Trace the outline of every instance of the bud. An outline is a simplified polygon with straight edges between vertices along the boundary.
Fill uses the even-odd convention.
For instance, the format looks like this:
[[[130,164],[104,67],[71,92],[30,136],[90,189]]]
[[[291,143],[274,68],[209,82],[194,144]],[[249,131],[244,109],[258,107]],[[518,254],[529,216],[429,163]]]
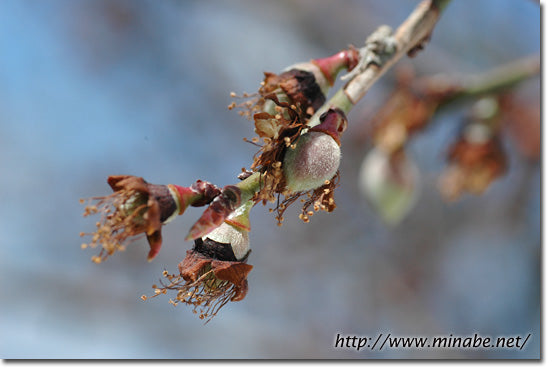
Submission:
[[[210,204],[197,221],[191,228],[185,240],[194,240],[203,237],[219,226],[230,217],[235,217],[239,208],[243,208],[243,205],[253,198],[254,194],[261,188],[261,179],[259,174],[253,174],[235,185],[229,185],[224,187],[221,194],[213,199]]]
[[[195,250],[205,255],[224,261],[241,261],[246,260],[250,251],[250,245],[248,233],[250,230],[249,218],[248,216],[253,204],[252,200],[240,207],[223,223],[220,226],[201,238],[195,239]]]
[[[334,84],[336,78],[340,71],[344,69],[350,71],[358,64],[359,58],[359,53],[357,49],[351,46],[349,49],[341,51],[328,57],[311,60],[310,62],[298,63],[287,68],[286,70],[297,70],[309,72],[313,75],[317,84],[325,96],[327,95],[329,90]]]
[[[381,150],[373,147],[363,160],[360,172],[360,188],[367,201],[382,218],[387,223],[391,225],[395,225],[401,222],[409,213],[415,204],[418,198],[418,186],[420,173],[415,164],[408,159],[403,150],[390,154],[388,154]]]
[[[246,263],[250,250],[248,232],[250,228],[248,216],[254,202],[249,201],[234,212],[224,223],[202,238],[197,238],[193,249],[188,251],[184,260],[178,266],[180,275],[174,275],[163,272],[169,283],[161,288],[156,288],[154,297],[161,294],[170,289],[178,291],[176,297],[169,301],[174,305],[182,303],[194,306],[193,312],[199,315],[201,319],[211,320],[228,301],[240,301],[245,297],[248,291],[247,277],[253,266]]]
[[[309,191],[322,186],[334,177],[338,170],[341,155],[340,144],[340,136],[347,126],[347,122],[343,112],[339,110],[330,109],[321,116],[319,125],[310,129],[307,133],[301,135],[295,143],[295,149],[293,146],[287,147],[282,165],[286,182],[286,189],[292,193]]]

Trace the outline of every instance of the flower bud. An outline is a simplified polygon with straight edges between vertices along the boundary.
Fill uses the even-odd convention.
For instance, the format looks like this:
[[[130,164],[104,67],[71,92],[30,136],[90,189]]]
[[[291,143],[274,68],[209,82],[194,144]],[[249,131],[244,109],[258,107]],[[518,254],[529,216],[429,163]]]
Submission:
[[[333,109],[330,109],[322,115],[320,119],[321,123],[304,134],[299,137],[295,144],[295,149],[292,145],[286,149],[283,164],[284,175],[286,180],[286,189],[293,193],[309,191],[324,185],[326,181],[331,180],[335,175],[338,170],[341,154],[339,136],[346,128],[347,124],[346,119],[342,111]]]
[[[208,322],[228,301],[239,301],[245,298],[248,291],[248,284],[247,277],[253,266],[246,263],[250,250],[248,234],[250,227],[248,215],[253,205],[253,201],[248,201],[237,209],[225,222],[208,234],[195,240],[195,245],[192,250],[188,250],[185,258],[178,266],[180,275],[171,275],[164,271],[164,275],[170,283],[160,288],[156,288],[154,297],[170,289],[177,290],[177,296],[169,301],[174,305],[182,303],[194,306],[193,311]]]
[[[360,178],[359,182],[361,191],[369,203],[385,222],[391,225],[397,225],[407,216],[417,202],[419,191],[418,187],[420,172],[414,163],[407,158],[404,151],[400,151],[390,154],[376,148],[372,148],[363,161],[360,172]]]
[[[248,233],[247,231],[224,222],[224,223],[204,237],[195,240],[195,250],[205,255],[210,256],[216,259],[226,261],[240,261],[245,259],[248,255],[250,251],[250,245]]]
[[[314,189],[323,185],[326,180],[330,180],[336,173],[339,166],[341,153],[340,148],[336,141],[329,135],[319,132],[308,132],[300,137],[296,143],[296,147],[287,149],[284,159],[283,164],[284,173],[286,181],[286,188],[291,192],[303,192]]]

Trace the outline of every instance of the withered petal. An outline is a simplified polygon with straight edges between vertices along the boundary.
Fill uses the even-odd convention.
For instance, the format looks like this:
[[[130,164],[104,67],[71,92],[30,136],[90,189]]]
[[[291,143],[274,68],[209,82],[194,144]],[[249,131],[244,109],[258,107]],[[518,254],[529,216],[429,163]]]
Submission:
[[[244,299],[248,292],[248,283],[246,279],[239,283],[241,284],[235,286],[234,290],[234,294],[231,298],[231,301],[240,301]]]
[[[114,191],[118,191],[123,189],[137,191],[141,193],[148,193],[147,182],[143,178],[135,176],[123,175],[116,176],[108,176],[108,183]]]
[[[216,277],[222,280],[228,281],[236,285],[240,285],[246,280],[249,273],[252,270],[253,266],[242,262],[232,262],[226,261],[212,260],[212,268]]]
[[[253,114],[255,128],[255,132],[261,137],[267,137],[273,139],[277,139],[281,126],[280,122],[273,116],[265,112]]]
[[[264,84],[259,91],[262,93],[267,93],[275,91],[279,86],[278,87],[278,83],[280,82],[280,80],[279,76],[274,73],[270,72],[264,72],[265,77],[264,80]]]
[[[148,241],[150,246],[150,250],[147,258],[149,262],[150,261],[154,259],[156,257],[160,250],[162,245],[162,237],[161,230],[158,230],[147,236]]]
[[[147,212],[144,215],[146,223],[145,228],[146,233],[148,236],[159,230],[161,230],[160,211],[159,203],[154,199],[150,196],[147,204],[148,208]]]
[[[192,250],[188,250],[185,257],[178,266],[179,271],[182,278],[189,282],[193,282],[197,280],[200,274],[200,271],[212,262],[212,259],[208,258],[197,252]]]
[[[316,81],[314,74],[312,72],[296,69],[291,70],[283,73],[278,77],[280,78],[279,85],[282,89],[290,98],[294,102],[298,102],[307,106],[311,106],[314,110],[318,110],[325,102],[325,97]]]
[[[121,189],[123,187],[118,185],[120,184],[118,183],[131,176],[125,175],[113,175],[108,177],[107,182],[114,191],[117,191]]]

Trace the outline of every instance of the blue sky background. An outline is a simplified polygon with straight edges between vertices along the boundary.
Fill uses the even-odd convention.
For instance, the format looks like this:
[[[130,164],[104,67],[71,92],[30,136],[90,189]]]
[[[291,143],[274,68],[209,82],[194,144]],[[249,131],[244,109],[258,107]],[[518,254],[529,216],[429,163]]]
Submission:
[[[359,137],[371,116],[389,94],[394,78],[390,71],[349,116],[351,126],[343,139],[342,180],[335,213],[314,216],[310,225],[299,222],[296,209],[287,213],[285,225],[279,229],[264,206],[253,211],[250,292],[244,301],[227,305],[212,322],[204,326],[187,308],[170,306],[165,297],[142,302],[138,296],[149,293],[164,268],[173,271],[189,246],[182,239],[202,210],[192,209],[164,229],[164,248],[156,260],[146,264],[147,244],[143,239],[101,265],[90,263],[91,250],[81,250],[79,232],[93,230],[95,219],[83,219],[79,198],[110,193],[105,181],[109,174],[135,174],[155,183],[188,185],[200,178],[222,186],[233,182],[242,167],[249,167],[255,148],[241,140],[252,135],[251,124],[227,109],[230,91],[256,91],[264,71],[278,71],[295,62],[329,55],[350,44],[359,45],[374,28],[384,23],[397,27],[415,7],[417,1],[237,1],[21,1],[5,0],[0,3],[0,206],[2,244],[0,248],[0,354],[1,358],[361,358],[537,358],[540,352],[541,246],[540,162],[526,160],[508,140],[509,173],[481,197],[468,196],[456,203],[444,203],[434,186],[444,165],[444,153],[466,109],[461,107],[438,116],[429,129],[415,138],[407,150],[422,172],[419,202],[402,225],[389,228],[366,204],[357,187],[360,161],[370,148]],[[404,64],[414,65],[417,74],[481,72],[516,58],[540,52],[540,8],[528,0],[454,1],[445,12],[426,50]],[[524,350],[389,350],[378,352],[336,350],[331,346],[337,333],[371,336],[388,332],[398,335],[533,335]],[[539,80],[521,86],[529,101],[539,104]]]

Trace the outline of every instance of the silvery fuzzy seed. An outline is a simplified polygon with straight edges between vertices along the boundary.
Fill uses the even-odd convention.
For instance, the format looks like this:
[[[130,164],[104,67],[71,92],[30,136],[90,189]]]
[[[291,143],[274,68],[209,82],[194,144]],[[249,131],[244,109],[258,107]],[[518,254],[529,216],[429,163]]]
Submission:
[[[237,260],[241,260],[246,257],[250,249],[249,235],[247,231],[231,225],[227,223],[223,223],[220,226],[202,238],[204,240],[208,238],[213,241],[225,244],[230,244]]]
[[[341,154],[340,146],[331,136],[322,132],[311,131],[301,136],[296,142],[296,148],[287,148],[283,162],[283,167],[286,184],[287,189],[292,192],[303,192],[317,188],[324,185],[325,181],[333,178],[337,171],[339,166]]]

